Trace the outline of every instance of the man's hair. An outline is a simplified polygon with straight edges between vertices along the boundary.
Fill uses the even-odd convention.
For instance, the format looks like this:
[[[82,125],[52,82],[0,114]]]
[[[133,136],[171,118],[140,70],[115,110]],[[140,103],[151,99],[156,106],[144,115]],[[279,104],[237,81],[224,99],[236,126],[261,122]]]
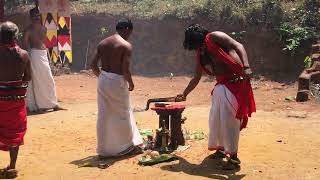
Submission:
[[[38,8],[39,7],[35,7],[33,8],[29,11],[30,18],[31,17],[35,17],[40,16],[40,12]]]
[[[205,37],[209,32],[206,28],[198,24],[192,24],[187,27],[185,31],[185,38],[183,44],[184,48],[188,50],[194,50],[200,47],[203,42],[205,41]]]
[[[116,30],[119,31],[127,29],[131,30],[133,29],[133,25],[130,19],[124,18],[122,19],[120,19],[117,24],[116,26]]]
[[[19,30],[16,24],[13,23],[9,21],[6,21],[0,25],[0,42],[4,44],[7,44],[12,42],[17,39],[18,33],[19,35]]]

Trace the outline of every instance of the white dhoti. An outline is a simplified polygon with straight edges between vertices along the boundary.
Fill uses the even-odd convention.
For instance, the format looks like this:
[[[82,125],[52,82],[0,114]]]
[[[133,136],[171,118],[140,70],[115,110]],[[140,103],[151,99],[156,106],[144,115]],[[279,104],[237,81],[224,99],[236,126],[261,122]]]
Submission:
[[[97,151],[98,155],[105,156],[119,156],[127,154],[133,150],[134,146],[142,144],[143,142],[136,124],[133,114],[131,107],[130,109],[129,94],[128,85],[123,76],[108,72],[102,71],[98,79],[97,98],[98,106],[97,129]]]
[[[27,99],[26,99],[28,111],[35,111],[41,109],[49,109],[53,108],[58,105],[56,93],[56,89],[54,80],[52,75],[46,50],[31,49],[29,53],[31,62],[31,67],[32,71],[31,73],[32,77],[32,81],[29,82],[29,86],[27,90]]]
[[[212,99],[212,106],[210,111],[209,120],[209,141],[208,150],[220,150],[224,149],[225,153],[231,155],[235,154],[238,150],[238,146],[240,130],[240,124],[241,124],[240,120],[236,119],[236,115],[238,107],[237,101],[235,97],[229,90],[225,85],[219,84],[214,89]]]

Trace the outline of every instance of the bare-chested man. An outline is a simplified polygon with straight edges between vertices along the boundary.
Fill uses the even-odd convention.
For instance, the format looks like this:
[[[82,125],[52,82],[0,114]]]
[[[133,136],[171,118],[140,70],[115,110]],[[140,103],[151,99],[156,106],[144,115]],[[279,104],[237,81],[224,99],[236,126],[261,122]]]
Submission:
[[[41,16],[37,7],[30,10],[31,24],[26,30],[24,37],[24,46],[28,51],[30,55],[31,59],[32,75],[32,80],[29,84],[27,100],[27,107],[29,111],[40,111],[53,109],[55,111],[64,109],[59,106],[57,99],[55,83],[52,75],[47,54],[47,51],[44,43],[46,36],[46,29],[41,23]]]
[[[30,60],[27,52],[18,47],[15,42],[19,31],[17,26],[11,22],[5,22],[0,25],[0,101],[0,150],[9,151],[10,153],[10,164],[7,168],[0,170],[0,179],[5,178],[13,178],[17,176],[17,171],[15,170],[17,157],[19,149],[19,146],[23,144],[23,140],[27,127],[27,117],[25,99],[27,85],[27,81],[31,80]]]
[[[247,121],[253,111],[255,113],[255,104],[250,83],[250,77],[252,73],[249,64],[247,54],[242,44],[241,44],[226,34],[218,31],[209,33],[205,28],[197,24],[189,26],[185,31],[184,47],[188,50],[197,50],[197,64],[194,76],[183,93],[177,96],[177,100],[185,100],[188,94],[196,87],[200,80],[203,72],[216,77],[217,83],[213,91],[212,104],[209,120],[209,141],[208,150],[217,150],[212,156],[212,158],[223,158],[229,155],[228,162],[222,169],[229,170],[239,167],[240,161],[237,156],[240,129],[246,127]]]
[[[142,145],[142,139],[137,128],[130,105],[129,98],[129,91],[133,91],[134,85],[131,75],[130,68],[130,59],[132,51],[132,45],[127,41],[133,30],[133,26],[130,20],[126,19],[121,19],[116,26],[117,33],[101,41],[97,47],[97,51],[91,65],[93,71],[98,78],[97,98],[98,106],[97,131],[97,152],[100,157],[119,156],[139,152],[138,145]],[[98,62],[101,61],[102,67],[101,71],[98,67]]]

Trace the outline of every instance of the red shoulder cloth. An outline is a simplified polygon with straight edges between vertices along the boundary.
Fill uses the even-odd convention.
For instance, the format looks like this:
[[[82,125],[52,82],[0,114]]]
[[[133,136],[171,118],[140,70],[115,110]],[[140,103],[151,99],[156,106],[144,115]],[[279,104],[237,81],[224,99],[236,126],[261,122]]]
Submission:
[[[229,81],[238,77],[244,77],[244,72],[243,70],[244,66],[236,61],[230,56],[220,47],[215,43],[213,42],[208,34],[206,37],[205,41],[208,53],[209,53],[228,66],[227,68],[231,70],[224,75],[216,76],[217,84],[224,84],[233,94],[236,98],[238,103],[238,107],[237,111],[236,118],[242,121],[241,128],[242,129],[246,127],[248,121],[248,117],[251,117],[251,113],[256,112],[256,107],[253,93],[249,78],[239,82],[233,83]],[[200,63],[200,49],[198,49],[197,55],[198,63]],[[201,68],[210,75],[214,75],[212,73],[203,67]]]
[[[0,47],[9,48],[18,48],[19,46],[15,43],[17,42],[11,42],[13,43],[5,44],[0,44]]]

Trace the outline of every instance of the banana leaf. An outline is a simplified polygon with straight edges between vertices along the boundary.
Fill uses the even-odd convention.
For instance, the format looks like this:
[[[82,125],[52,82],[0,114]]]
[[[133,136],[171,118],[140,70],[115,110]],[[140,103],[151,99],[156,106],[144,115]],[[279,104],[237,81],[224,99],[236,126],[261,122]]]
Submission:
[[[175,156],[170,154],[162,154],[157,157],[153,158],[147,158],[146,156],[142,156],[139,160],[139,164],[145,166],[150,166],[161,163],[165,162],[169,162],[174,161],[179,159]]]

